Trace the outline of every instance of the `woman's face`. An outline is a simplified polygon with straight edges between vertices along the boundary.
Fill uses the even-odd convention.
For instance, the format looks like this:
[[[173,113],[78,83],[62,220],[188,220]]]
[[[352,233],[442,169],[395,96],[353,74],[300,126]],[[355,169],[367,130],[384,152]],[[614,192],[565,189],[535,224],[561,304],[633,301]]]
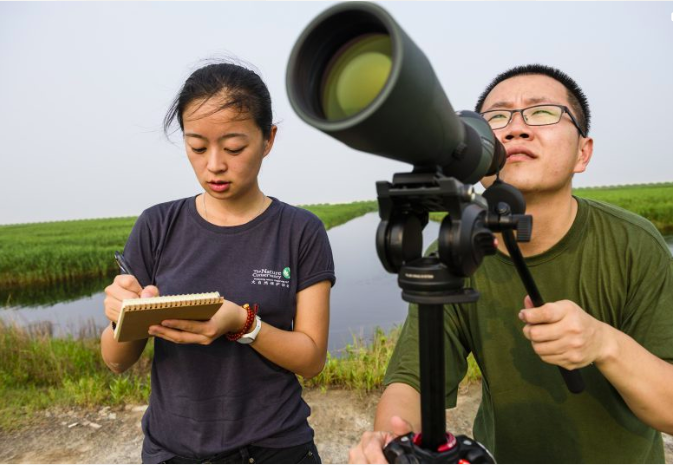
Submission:
[[[259,190],[257,178],[263,159],[271,150],[277,128],[273,126],[269,139],[264,139],[261,130],[248,112],[240,112],[236,107],[217,111],[223,99],[213,98],[208,101],[198,100],[187,105],[183,113],[184,139],[187,154],[199,182],[207,193],[220,200],[228,199],[235,200],[256,194]]]

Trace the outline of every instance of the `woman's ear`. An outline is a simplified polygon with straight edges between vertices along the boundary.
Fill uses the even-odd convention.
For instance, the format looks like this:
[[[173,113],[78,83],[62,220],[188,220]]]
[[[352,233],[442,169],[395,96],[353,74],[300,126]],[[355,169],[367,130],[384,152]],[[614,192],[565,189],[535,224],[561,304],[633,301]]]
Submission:
[[[266,157],[270,152],[273,146],[275,139],[276,134],[278,129],[276,125],[272,125],[270,133],[268,139],[264,141],[265,147],[263,153],[263,157]]]

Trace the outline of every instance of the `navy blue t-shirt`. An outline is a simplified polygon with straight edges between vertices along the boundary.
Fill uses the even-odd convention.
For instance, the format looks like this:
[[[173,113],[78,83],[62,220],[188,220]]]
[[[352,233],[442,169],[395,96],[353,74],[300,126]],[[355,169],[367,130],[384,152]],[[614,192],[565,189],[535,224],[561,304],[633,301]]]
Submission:
[[[321,281],[335,282],[334,265],[328,238],[322,222],[313,214],[274,199],[265,212],[247,224],[231,227],[221,227],[206,222],[196,211],[195,196],[150,207],[138,218],[126,245],[124,254],[141,283],[155,283],[162,295],[186,294],[218,291],[224,298],[239,304],[259,303],[259,315],[263,322],[283,330],[292,330],[296,309],[296,293]],[[301,388],[295,374],[265,359],[252,348],[220,337],[208,346],[175,344],[155,337],[155,351],[151,376],[152,388],[149,405],[141,423],[145,436],[142,453],[143,463],[158,463],[177,455],[190,458],[207,457],[251,444],[267,447],[287,447],[308,442],[314,437],[307,420],[311,410],[301,397]]]

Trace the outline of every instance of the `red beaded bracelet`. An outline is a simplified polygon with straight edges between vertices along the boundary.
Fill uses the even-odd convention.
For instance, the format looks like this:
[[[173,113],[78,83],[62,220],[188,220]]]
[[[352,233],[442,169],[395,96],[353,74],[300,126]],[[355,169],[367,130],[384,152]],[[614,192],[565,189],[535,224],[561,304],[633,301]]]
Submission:
[[[242,330],[236,333],[225,333],[226,338],[230,341],[236,341],[249,332],[251,328],[256,316],[258,312],[258,304],[254,304],[254,307],[251,308],[249,304],[243,304],[243,308],[247,310],[247,315],[246,322]]]

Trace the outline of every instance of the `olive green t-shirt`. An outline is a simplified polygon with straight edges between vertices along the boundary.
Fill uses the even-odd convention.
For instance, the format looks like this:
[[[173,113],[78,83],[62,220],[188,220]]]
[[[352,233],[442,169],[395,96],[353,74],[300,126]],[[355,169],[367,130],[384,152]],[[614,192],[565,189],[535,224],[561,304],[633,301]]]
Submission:
[[[633,414],[616,390],[593,365],[580,369],[587,388],[580,394],[572,394],[567,389],[557,367],[543,362],[535,353],[522,331],[524,325],[518,318],[526,292],[510,259],[501,253],[486,258],[468,284],[482,294],[476,303],[445,307],[446,407],[455,407],[458,387],[467,370],[466,356],[472,351],[482,373],[482,401],[474,423],[474,436],[492,452],[499,463],[664,463],[662,434],[643,423]],[[664,240],[652,224],[637,215],[605,203],[578,198],[578,213],[570,230],[562,240],[545,253],[525,259],[545,302],[569,299],[593,316],[627,334],[656,356],[673,364],[673,258]],[[403,382],[419,390],[418,331],[417,309],[413,304],[386,374],[385,383]]]

